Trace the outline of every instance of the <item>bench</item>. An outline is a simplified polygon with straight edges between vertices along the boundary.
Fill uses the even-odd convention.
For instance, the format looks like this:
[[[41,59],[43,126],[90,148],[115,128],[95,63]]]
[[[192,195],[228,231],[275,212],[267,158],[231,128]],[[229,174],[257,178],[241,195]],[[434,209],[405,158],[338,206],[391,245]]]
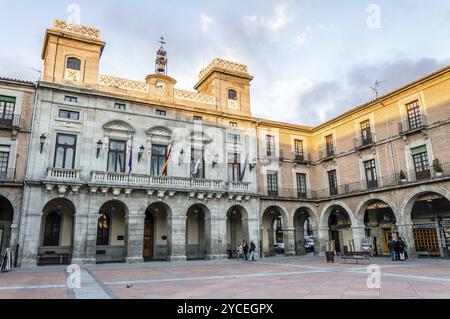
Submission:
[[[67,253],[47,253],[43,254],[39,254],[38,256],[38,260],[37,261],[38,265],[63,265],[70,264],[71,255]]]
[[[346,252],[345,255],[341,256],[342,260],[343,258],[345,262],[346,263],[348,259],[351,259],[356,261],[356,264],[358,264],[358,261],[361,260],[369,260],[370,263],[371,252],[367,251],[361,252],[356,252],[348,251],[350,252]]]

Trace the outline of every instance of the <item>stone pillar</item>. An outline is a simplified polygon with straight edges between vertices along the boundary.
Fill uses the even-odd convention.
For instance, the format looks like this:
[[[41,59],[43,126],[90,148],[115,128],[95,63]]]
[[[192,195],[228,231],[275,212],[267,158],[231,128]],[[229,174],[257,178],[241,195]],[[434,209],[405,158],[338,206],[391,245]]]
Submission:
[[[145,221],[145,214],[129,213],[126,217],[126,246],[127,252],[126,263],[144,263],[143,252],[144,228],[145,226],[144,219]]]
[[[324,228],[319,228],[316,233],[317,233],[318,242],[316,245],[316,234],[315,237],[315,254],[321,256],[325,256],[325,252],[324,248],[326,243],[329,239],[329,228],[327,227],[322,227]]]
[[[318,256],[320,255],[321,247],[319,237],[319,229],[317,228],[312,228],[314,244],[314,256]]]
[[[400,225],[398,224],[397,226],[400,236],[404,238],[407,246],[406,250],[409,258],[417,258],[417,253],[415,249],[415,242],[414,238],[413,225],[411,224],[404,224]]]
[[[19,227],[18,224],[14,223],[12,223],[11,226],[11,232],[9,246],[10,247],[13,258],[13,263],[15,263],[15,262],[18,257],[17,255],[16,257],[16,249],[18,242],[19,231]]]
[[[210,241],[210,251],[208,259],[227,259],[228,257],[226,250],[227,250],[227,238],[226,229],[227,217],[212,217],[210,220],[210,232],[211,236]]]
[[[356,226],[352,226],[352,231],[354,247],[355,251],[362,251],[362,244],[365,238],[365,226],[362,226],[358,225]]]
[[[295,245],[295,254],[298,255],[306,255],[305,241],[304,238],[304,228],[299,225],[296,225],[294,233]]]
[[[93,257],[87,258],[87,241],[89,221],[89,215],[78,213],[74,215],[74,230],[72,248],[72,258],[71,263],[80,265],[87,264],[95,264],[95,256]]]
[[[295,240],[294,236],[295,228],[291,227],[283,229],[283,240],[285,248],[284,247],[285,252],[284,255],[287,256],[293,256],[296,254],[295,251]]]
[[[173,216],[167,218],[168,228],[168,239],[169,261],[186,261],[186,240],[185,236],[186,228],[186,215],[180,216]]]
[[[43,216],[42,212],[27,212],[26,216],[23,241],[22,245],[20,265],[22,267],[37,267],[37,258],[38,248],[40,244],[40,237],[42,217]]]
[[[85,248],[85,259],[90,263],[96,263],[96,250],[97,238],[98,220],[100,216],[96,210],[94,211],[90,211],[87,217],[86,239]]]

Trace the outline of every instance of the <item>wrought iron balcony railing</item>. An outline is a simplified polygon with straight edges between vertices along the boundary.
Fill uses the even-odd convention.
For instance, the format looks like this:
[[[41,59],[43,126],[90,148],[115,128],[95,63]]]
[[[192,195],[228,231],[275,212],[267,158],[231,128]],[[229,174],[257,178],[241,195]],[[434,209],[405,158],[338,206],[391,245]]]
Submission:
[[[15,180],[15,176],[16,170],[15,168],[4,168],[0,167],[0,182],[10,182]]]
[[[354,139],[354,147],[356,150],[361,149],[372,146],[375,142],[375,135],[376,134],[372,133],[366,136],[362,136]]]
[[[402,135],[412,134],[423,129],[427,127],[427,116],[425,115],[418,115],[420,116],[413,117],[401,122],[398,123],[399,134]]]
[[[0,120],[0,127],[3,128],[9,128],[18,127],[20,126],[20,122],[21,116],[19,115],[15,115],[11,114],[11,115],[5,117],[1,117]]]
[[[324,160],[329,159],[335,156],[335,148],[334,146],[330,146],[325,149],[320,151],[319,154],[319,156],[320,160]]]

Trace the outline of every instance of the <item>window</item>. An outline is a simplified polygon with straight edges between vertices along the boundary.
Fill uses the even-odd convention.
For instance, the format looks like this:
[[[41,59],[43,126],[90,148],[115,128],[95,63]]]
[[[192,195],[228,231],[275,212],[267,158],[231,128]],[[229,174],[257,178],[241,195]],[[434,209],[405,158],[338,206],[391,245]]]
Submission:
[[[336,170],[333,170],[328,172],[328,176],[330,195],[333,196],[331,195],[336,195],[338,194],[337,179]]]
[[[301,198],[307,198],[307,193],[306,178],[306,174],[301,173],[297,173],[296,175],[297,189],[298,197]]]
[[[64,97],[65,102],[76,103],[77,103],[77,97],[69,96],[65,96],[65,99]]]
[[[236,153],[228,153],[228,181],[233,182],[239,182],[240,180],[241,169],[240,158],[240,154]]]
[[[67,59],[67,63],[66,68],[69,69],[76,70],[80,71],[81,69],[81,62],[80,60],[76,58],[71,57]]]
[[[361,135],[362,141],[362,145],[367,145],[372,143],[373,142],[372,139],[370,123],[369,119],[360,123]]]
[[[56,212],[52,212],[47,215],[45,221],[44,230],[43,245],[44,247],[55,246],[59,246],[60,239],[61,221],[61,216]]]
[[[80,113],[76,111],[73,111],[60,109],[58,115],[59,118],[74,120],[79,120],[79,117]]]
[[[156,145],[152,145],[151,164],[151,175],[159,176],[162,175],[164,166],[166,161],[167,151],[167,147],[165,146]]]
[[[274,147],[275,145],[274,136],[270,135],[266,135],[266,152],[267,156],[272,156],[276,155],[274,153],[275,150]]]
[[[198,116],[194,115],[193,118],[194,121],[202,121],[202,117],[200,116]]]
[[[164,118],[167,114],[166,111],[162,110],[156,110],[156,115],[160,116],[164,116]]]
[[[114,109],[121,110],[126,110],[126,104],[120,103],[115,103],[114,105]]]
[[[8,176],[8,168],[9,156],[9,152],[3,151],[1,151],[0,154],[0,180],[5,180]]]
[[[228,90],[228,108],[233,109],[239,109],[238,99],[237,96],[237,92],[234,90]]]
[[[16,98],[14,97],[0,96],[0,123],[3,122],[7,122],[11,123],[14,115],[15,106]]]
[[[412,155],[415,169],[416,179],[420,180],[422,179],[426,179],[431,177],[429,162],[428,158],[427,149],[425,145],[423,145],[423,146],[412,149],[411,150]]]
[[[191,176],[194,178],[205,178],[205,169],[204,154],[204,150],[202,149],[196,149],[192,148],[191,151]]]
[[[102,214],[98,220],[97,237],[97,241],[96,245],[101,246],[105,246],[109,245],[109,231],[111,227],[111,223],[110,216],[107,214]]]
[[[228,99],[231,100],[237,101],[237,92],[234,90],[229,90],[228,93]]]
[[[420,111],[420,108],[418,100],[415,101],[406,105],[408,118],[409,129],[412,130],[419,128],[422,126],[422,119]]]
[[[77,136],[75,135],[61,134],[57,134],[56,141],[56,145],[54,161],[54,168],[70,169],[74,169],[75,156],[76,150],[76,144]]]
[[[367,188],[370,189],[377,188],[378,186],[377,176],[375,160],[373,159],[364,162],[364,166],[367,184]]]
[[[272,172],[274,173],[268,173],[267,176],[267,181],[268,195],[271,196],[278,196],[278,179],[277,172]]]
[[[111,172],[120,172],[124,173],[125,172],[126,150],[126,142],[123,141],[111,140],[109,144],[108,163],[108,171]]]
[[[240,142],[240,135],[235,133],[227,133],[227,141],[231,142],[236,143]]]
[[[327,157],[335,155],[334,154],[334,148],[333,135],[329,135],[325,137],[326,143],[326,149]]]
[[[298,160],[303,160],[304,155],[303,152],[303,141],[301,140],[296,140],[298,139],[294,140],[294,145],[295,159]]]
[[[235,122],[229,122],[229,126],[232,128],[237,128],[238,126],[239,125]]]

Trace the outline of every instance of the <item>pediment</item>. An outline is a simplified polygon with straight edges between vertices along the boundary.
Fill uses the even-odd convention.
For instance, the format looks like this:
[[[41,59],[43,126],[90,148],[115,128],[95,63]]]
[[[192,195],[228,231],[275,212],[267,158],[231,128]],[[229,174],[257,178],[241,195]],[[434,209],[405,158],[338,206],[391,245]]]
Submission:
[[[117,120],[113,121],[111,121],[107,123],[103,126],[104,129],[108,131],[114,131],[130,133],[134,133],[135,131],[133,127],[127,123],[123,121]]]
[[[146,132],[148,136],[168,137],[170,137],[172,136],[172,130],[166,127],[162,126],[155,126],[147,130],[147,132]]]

